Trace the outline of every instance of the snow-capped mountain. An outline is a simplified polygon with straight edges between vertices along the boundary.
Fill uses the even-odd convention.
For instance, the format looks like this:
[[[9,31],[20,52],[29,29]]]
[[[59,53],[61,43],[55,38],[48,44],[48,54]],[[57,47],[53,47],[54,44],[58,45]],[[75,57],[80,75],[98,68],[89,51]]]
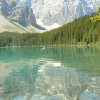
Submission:
[[[60,25],[62,25],[70,21],[72,21],[76,18],[80,16],[82,16],[86,14],[89,14],[97,10],[97,7],[100,6],[100,0],[14,0],[17,2],[23,3],[29,6],[31,6],[35,15],[36,19],[41,19],[42,22],[46,25],[54,25],[52,24],[56,23]]]

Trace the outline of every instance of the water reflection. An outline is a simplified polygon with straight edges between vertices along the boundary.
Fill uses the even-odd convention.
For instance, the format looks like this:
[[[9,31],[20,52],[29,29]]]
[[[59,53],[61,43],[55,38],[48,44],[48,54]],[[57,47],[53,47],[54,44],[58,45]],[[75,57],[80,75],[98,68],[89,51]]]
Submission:
[[[84,67],[89,66],[87,68],[93,67],[95,63],[95,61],[91,64],[88,60],[93,61],[96,57],[99,58],[99,53],[97,54],[98,49],[95,49],[95,53],[91,48],[82,48],[72,47],[64,48],[66,47],[61,48],[57,48],[53,47],[55,48],[46,48],[44,51],[39,48],[26,48],[28,49],[22,48],[18,48],[18,50],[14,48],[12,50],[10,47],[10,51],[8,50],[4,53],[10,52],[11,53],[6,56],[5,54],[4,59],[0,59],[0,69],[1,67],[0,74],[0,100],[100,100],[100,96],[99,98],[100,92],[100,77],[99,75],[95,75],[91,73],[94,70],[89,71],[89,73],[87,73],[87,69]],[[97,59],[97,63],[95,68],[98,68],[99,63],[100,65],[99,59]],[[80,67],[84,70],[86,71],[78,71],[82,69],[79,69]],[[20,54],[20,50],[22,50],[21,52]],[[1,55],[3,55],[2,52]],[[10,56],[10,61],[9,59]],[[6,47],[5,50],[6,51]]]

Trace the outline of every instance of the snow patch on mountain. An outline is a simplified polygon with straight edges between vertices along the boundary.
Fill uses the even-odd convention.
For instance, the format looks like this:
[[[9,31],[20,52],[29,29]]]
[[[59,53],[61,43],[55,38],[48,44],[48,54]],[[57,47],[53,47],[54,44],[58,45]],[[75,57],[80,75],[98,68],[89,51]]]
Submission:
[[[60,26],[59,24],[55,23],[52,25],[51,26],[45,25],[44,24],[42,21],[42,19],[37,19],[36,21],[38,25],[39,25],[45,28],[47,31],[53,29],[61,27]]]

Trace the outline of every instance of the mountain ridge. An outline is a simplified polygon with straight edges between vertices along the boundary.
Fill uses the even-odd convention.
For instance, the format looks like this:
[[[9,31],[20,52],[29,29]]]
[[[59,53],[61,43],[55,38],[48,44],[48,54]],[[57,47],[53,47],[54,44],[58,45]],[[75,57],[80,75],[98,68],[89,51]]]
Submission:
[[[97,1],[93,0],[55,0],[57,1],[51,0],[29,0],[31,1],[27,0],[14,0],[17,2],[23,3],[29,6],[31,6],[31,8],[32,8],[35,15],[36,19],[42,19],[40,20],[44,23],[43,24],[47,25],[51,25],[50,26],[54,24],[55,23],[60,24],[58,25],[62,25],[72,21],[76,18],[81,17],[79,16],[84,16],[86,14],[91,14],[93,12],[97,11],[97,6],[99,6],[100,4],[100,0],[95,0]]]
[[[33,10],[31,8],[24,4],[17,3],[13,0],[0,0],[0,14],[1,20],[0,20],[2,24],[0,24],[1,30],[0,32],[6,31],[11,32],[22,32],[20,33],[25,32],[31,32],[31,33],[35,32],[39,32],[39,33],[45,30],[45,29],[38,25],[37,25],[36,21],[35,16],[33,13]],[[4,23],[2,21],[3,19]],[[15,29],[18,28],[18,30]],[[23,29],[21,30],[20,30],[21,28]],[[24,31],[21,31],[23,30],[24,28]],[[3,27],[6,26],[5,28]],[[12,26],[12,31],[11,29]]]
[[[0,13],[5,16],[14,21],[19,23],[20,24],[25,27],[28,25],[31,25],[36,26],[36,21],[35,17],[31,8],[30,8],[26,5],[21,4],[17,4],[14,0],[0,0],[0,5],[1,3],[0,8]]]

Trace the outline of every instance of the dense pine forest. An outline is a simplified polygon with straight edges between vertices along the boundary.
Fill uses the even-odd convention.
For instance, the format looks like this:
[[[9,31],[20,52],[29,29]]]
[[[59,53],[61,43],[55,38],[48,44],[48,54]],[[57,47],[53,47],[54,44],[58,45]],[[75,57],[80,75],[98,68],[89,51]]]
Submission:
[[[5,32],[0,34],[0,45],[1,47],[8,46],[33,46],[50,45],[80,45],[100,45],[100,21],[98,21],[94,23],[89,19],[99,13],[92,13],[90,16],[88,15],[83,16],[79,18],[77,18],[72,22],[66,24],[59,28],[43,33],[40,34],[36,33],[25,33],[21,34],[17,33],[11,33]]]

